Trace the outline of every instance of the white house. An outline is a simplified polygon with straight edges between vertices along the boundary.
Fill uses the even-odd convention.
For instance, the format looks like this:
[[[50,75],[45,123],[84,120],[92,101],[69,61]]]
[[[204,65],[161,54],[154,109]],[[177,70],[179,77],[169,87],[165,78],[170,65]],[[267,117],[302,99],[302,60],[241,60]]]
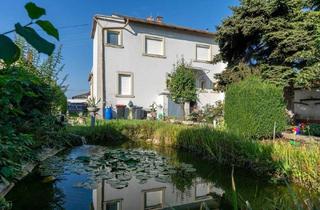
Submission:
[[[101,100],[100,106],[101,110],[99,114],[103,114],[103,107],[110,105],[114,107],[117,105],[127,105],[131,100],[134,105],[149,109],[150,105],[155,102],[158,107],[158,112],[168,116],[175,116],[179,117],[181,114],[180,106],[172,102],[166,87],[166,82],[168,74],[172,72],[176,63],[183,58],[187,62],[191,64],[197,76],[198,100],[185,105],[186,113],[190,112],[190,106],[200,108],[208,104],[213,104],[219,100],[223,100],[224,94],[213,91],[214,79],[214,75],[223,71],[226,66],[224,63],[212,64],[212,57],[219,52],[219,48],[215,41],[215,34],[205,30],[198,30],[164,23],[162,17],[142,19],[138,18],[119,15],[113,15],[109,16],[101,15],[96,15],[93,19],[92,37],[93,41],[93,64],[92,71],[89,78],[90,86],[90,95]]]

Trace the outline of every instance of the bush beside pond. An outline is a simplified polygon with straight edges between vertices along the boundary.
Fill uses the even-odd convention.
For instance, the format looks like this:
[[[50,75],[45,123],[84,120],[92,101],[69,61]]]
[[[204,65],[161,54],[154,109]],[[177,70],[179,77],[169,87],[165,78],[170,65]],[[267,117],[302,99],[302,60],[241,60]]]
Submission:
[[[145,140],[149,139],[158,144],[183,148],[199,153],[222,164],[233,165],[251,170],[257,174],[277,179],[287,178],[291,181],[316,190],[320,191],[320,177],[317,175],[320,174],[320,149],[318,145],[307,145],[293,146],[288,142],[279,140],[275,141],[260,141],[248,139],[241,139],[237,136],[224,131],[220,131],[205,127],[191,127],[154,121],[142,121],[134,120],[130,121],[122,120],[117,120],[106,122],[94,128],[82,126],[78,127],[69,127],[70,131],[86,137],[89,143],[98,144],[103,144],[110,140],[116,142],[120,142],[124,140]]]
[[[230,85],[226,91],[225,104],[225,123],[230,131],[242,136],[259,138],[264,137],[271,137],[273,134],[274,125],[276,122],[276,132],[282,132],[287,127],[287,119],[285,111],[285,105],[283,97],[283,92],[282,88],[262,81],[261,79],[255,78],[250,78],[241,82]]]

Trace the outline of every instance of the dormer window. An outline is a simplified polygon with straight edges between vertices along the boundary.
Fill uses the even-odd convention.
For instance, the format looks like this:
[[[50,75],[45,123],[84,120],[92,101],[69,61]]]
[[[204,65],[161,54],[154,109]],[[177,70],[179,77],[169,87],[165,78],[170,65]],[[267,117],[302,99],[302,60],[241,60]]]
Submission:
[[[122,37],[121,30],[107,30],[106,35],[106,44],[110,46],[122,46]]]

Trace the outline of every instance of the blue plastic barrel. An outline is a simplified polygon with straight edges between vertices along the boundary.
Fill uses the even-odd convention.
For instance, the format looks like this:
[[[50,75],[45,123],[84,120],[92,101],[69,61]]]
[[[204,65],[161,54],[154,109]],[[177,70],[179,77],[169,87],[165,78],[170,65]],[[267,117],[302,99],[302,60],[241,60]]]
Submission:
[[[105,119],[107,120],[111,120],[112,118],[112,108],[110,107],[106,108],[105,109]]]

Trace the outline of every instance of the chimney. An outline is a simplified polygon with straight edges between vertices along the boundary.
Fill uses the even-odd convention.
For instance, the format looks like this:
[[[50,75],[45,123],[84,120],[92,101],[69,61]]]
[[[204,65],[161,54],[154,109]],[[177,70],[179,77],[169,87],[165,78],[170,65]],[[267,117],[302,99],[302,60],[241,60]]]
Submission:
[[[161,23],[163,22],[163,17],[161,16],[157,16],[156,18],[156,22]]]
[[[145,19],[148,21],[154,21],[154,18],[151,16],[149,16]]]

